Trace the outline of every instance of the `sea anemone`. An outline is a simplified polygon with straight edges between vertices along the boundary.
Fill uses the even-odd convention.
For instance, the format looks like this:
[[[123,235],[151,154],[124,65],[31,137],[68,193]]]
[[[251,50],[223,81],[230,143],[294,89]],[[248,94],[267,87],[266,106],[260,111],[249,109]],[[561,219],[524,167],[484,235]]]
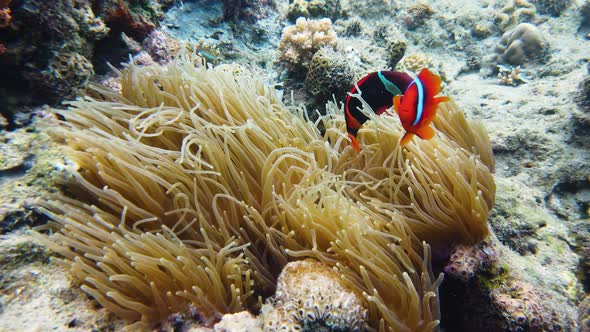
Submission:
[[[273,293],[279,273],[288,262],[312,257],[329,267],[342,278],[343,286],[362,296],[368,315],[368,324],[375,329],[403,331],[431,331],[437,326],[439,317],[437,291],[441,278],[435,279],[430,268],[430,246],[423,240],[436,241],[438,245],[476,242],[487,234],[486,217],[494,199],[493,165],[489,143],[481,127],[469,124],[452,102],[443,107],[435,124],[440,132],[432,141],[416,141],[404,148],[400,147],[401,127],[394,116],[373,117],[358,134],[364,146],[360,156],[348,145],[342,110],[330,103],[326,116],[320,117],[325,133],[307,118],[303,109],[285,107],[274,88],[237,65],[221,65],[211,69],[199,66],[186,54],[164,66],[129,66],[120,73],[122,91],[116,92],[95,85],[90,96],[69,103],[69,110],[55,110],[63,119],[47,127],[53,136],[67,144],[76,185],[84,189],[75,198],[61,195],[38,202],[42,210],[51,217],[54,233],[48,236],[37,234],[37,238],[62,255],[61,260],[84,290],[106,308],[140,327],[152,327],[164,321],[171,313],[185,312],[193,305],[209,322],[226,313],[259,308],[261,298]]]

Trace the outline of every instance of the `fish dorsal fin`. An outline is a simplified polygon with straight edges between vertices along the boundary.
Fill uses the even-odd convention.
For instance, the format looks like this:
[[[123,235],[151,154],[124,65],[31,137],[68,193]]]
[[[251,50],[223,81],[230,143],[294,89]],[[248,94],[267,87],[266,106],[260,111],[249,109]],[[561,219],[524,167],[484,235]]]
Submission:
[[[403,93],[395,84],[390,81],[383,75],[381,71],[378,71],[377,74],[379,78],[385,87],[387,91],[389,91],[393,96],[399,95]]]
[[[434,74],[429,70],[427,68],[423,68],[418,75],[418,78],[422,83],[429,96],[433,97],[440,93],[442,89],[441,85],[443,80],[438,76]]]

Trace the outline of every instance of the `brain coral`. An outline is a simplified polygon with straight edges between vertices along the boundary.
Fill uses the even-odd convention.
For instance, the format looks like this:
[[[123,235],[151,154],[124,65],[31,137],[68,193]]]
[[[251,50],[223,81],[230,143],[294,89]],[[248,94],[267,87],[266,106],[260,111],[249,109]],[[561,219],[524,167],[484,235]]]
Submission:
[[[187,312],[191,306],[199,309],[204,317],[213,320],[221,314],[257,308],[258,298],[273,293],[280,270],[290,261],[313,257],[338,274],[343,286],[360,295],[367,312],[367,324],[373,329],[401,331],[432,331],[438,324],[438,280],[434,277],[430,268],[430,248],[423,239],[439,245],[476,242],[487,234],[486,217],[494,197],[493,164],[489,142],[481,127],[469,123],[452,102],[442,108],[435,125],[440,131],[431,141],[416,140],[402,149],[398,143],[403,131],[393,117],[373,117],[358,134],[364,148],[359,155],[348,145],[342,110],[330,105],[324,118],[324,136],[299,108],[290,109],[281,103],[273,88],[238,66],[222,66],[207,69],[195,66],[193,60],[185,57],[163,66],[128,66],[121,74],[121,92],[95,87],[94,96],[71,102],[68,111],[55,111],[65,118],[48,127],[52,134],[69,146],[72,173],[82,193],[73,198],[62,195],[38,203],[51,218],[54,235],[37,237],[63,256],[62,262],[86,292],[104,307],[143,329],[160,324],[172,313]]]
[[[514,28],[504,33],[500,41],[497,45],[495,51],[497,54],[500,61],[514,65],[522,65],[528,60],[540,59],[544,54],[547,47],[547,44],[539,29],[534,25],[527,23],[521,23]]]

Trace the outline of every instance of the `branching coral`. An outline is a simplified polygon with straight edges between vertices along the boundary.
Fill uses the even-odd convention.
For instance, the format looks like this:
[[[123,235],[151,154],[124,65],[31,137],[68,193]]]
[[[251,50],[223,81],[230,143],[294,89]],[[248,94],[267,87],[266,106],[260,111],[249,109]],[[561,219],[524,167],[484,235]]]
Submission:
[[[510,67],[499,65],[497,67],[499,71],[497,76],[498,78],[498,83],[502,85],[507,85],[514,86],[518,85],[522,83],[527,83],[528,81],[524,76],[520,67],[521,66]]]
[[[288,69],[295,74],[301,74],[306,72],[313,56],[320,48],[330,46],[334,47],[336,42],[336,33],[332,27],[331,19],[309,20],[299,17],[294,26],[289,26],[283,29],[281,40],[279,44],[280,56],[280,61],[284,62]]]
[[[39,203],[43,210],[54,219],[55,236],[37,236],[64,257],[62,261],[80,283],[83,289],[108,309],[144,328],[164,321],[171,313],[186,312],[192,304],[208,319],[216,319],[220,314],[256,307],[258,297],[269,295],[274,289],[279,271],[291,260],[315,258],[339,275],[344,287],[364,296],[362,305],[368,309],[368,324],[376,329],[402,331],[432,331],[438,323],[437,281],[430,270],[430,248],[422,239],[472,243],[487,234],[486,218],[494,196],[489,143],[481,129],[473,129],[452,103],[442,108],[435,124],[440,132],[434,140],[416,142],[403,149],[397,145],[402,131],[393,117],[373,117],[359,135],[365,147],[359,156],[348,146],[342,111],[331,105],[323,119],[325,136],[302,114],[303,110],[284,107],[272,88],[237,66],[220,66],[210,69],[194,66],[192,59],[183,58],[164,66],[141,67],[132,65],[121,73],[121,93],[95,87],[98,99],[87,98],[70,103],[70,110],[58,112],[66,119],[50,129],[55,136],[68,144],[74,164],[75,181],[87,192],[75,199],[59,196]]]

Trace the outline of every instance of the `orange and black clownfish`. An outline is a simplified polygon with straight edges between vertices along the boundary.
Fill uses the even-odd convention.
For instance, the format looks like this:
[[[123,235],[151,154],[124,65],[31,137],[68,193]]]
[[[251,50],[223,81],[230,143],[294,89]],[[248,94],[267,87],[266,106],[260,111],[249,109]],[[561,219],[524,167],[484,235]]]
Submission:
[[[360,145],[356,137],[361,126],[369,119],[358,109],[362,108],[362,104],[360,100],[352,95],[358,93],[357,87],[361,90],[363,100],[370,106],[374,113],[380,115],[393,105],[393,97],[402,94],[414,79],[406,73],[391,71],[380,71],[370,73],[361,79],[353,86],[349,92],[345,102],[345,117],[348,135],[351,140],[353,148],[360,153]]]
[[[433,137],[434,131],[429,125],[434,119],[438,104],[448,100],[448,97],[435,97],[441,90],[442,80],[424,67],[415,80],[406,73],[387,71],[372,72],[360,80],[350,91],[345,104],[345,116],[348,134],[355,150],[360,152],[360,145],[356,137],[359,129],[368,119],[358,108],[362,107],[361,102],[350,95],[357,92],[357,86],[362,90],[362,98],[369,104],[375,113],[379,115],[393,105],[406,132],[401,141],[401,146],[406,145],[415,134],[424,139],[429,139]]]
[[[433,137],[435,132],[432,127],[429,126],[436,116],[436,111],[439,103],[448,101],[450,98],[446,96],[436,97],[441,91],[442,79],[428,70],[427,68],[423,68],[416,79],[409,85],[404,94],[395,96],[393,100],[394,107],[399,117],[406,134],[402,138],[400,144],[403,146],[410,142],[414,135],[416,135],[423,139],[429,139]]]

